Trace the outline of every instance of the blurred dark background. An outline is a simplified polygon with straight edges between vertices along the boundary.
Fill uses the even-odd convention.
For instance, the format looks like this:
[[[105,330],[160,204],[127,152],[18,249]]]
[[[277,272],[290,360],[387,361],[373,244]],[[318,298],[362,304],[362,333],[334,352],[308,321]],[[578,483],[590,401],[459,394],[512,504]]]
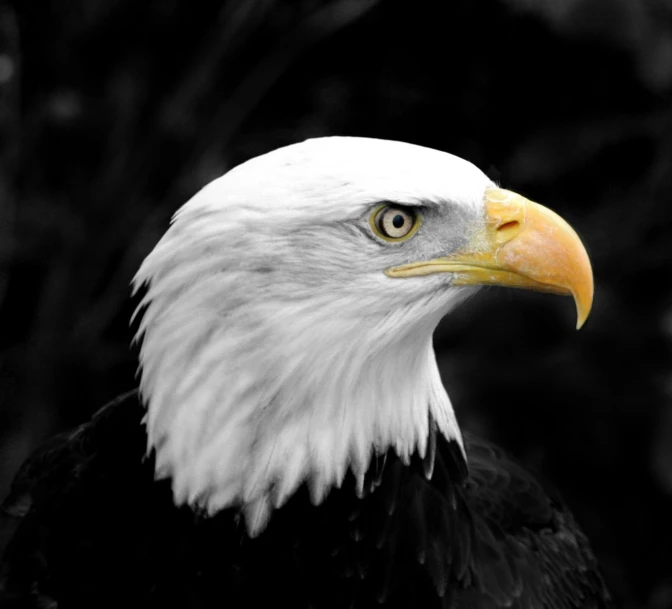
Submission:
[[[373,0],[245,0],[199,3],[186,0],[17,0],[0,4],[0,496],[23,459],[47,436],[82,421],[113,396],[134,386],[136,363],[131,350],[129,283],[138,266],[166,228],[171,214],[206,182],[252,156],[310,137],[339,133],[403,140],[452,152],[477,164],[499,182],[557,210],[578,229],[591,255],[596,279],[595,306],[586,327],[576,334],[571,300],[509,290],[487,289],[439,327],[435,343],[443,375],[463,427],[495,440],[559,487],[590,538],[620,607],[672,608],[672,3],[668,0],[458,0],[454,2]]]

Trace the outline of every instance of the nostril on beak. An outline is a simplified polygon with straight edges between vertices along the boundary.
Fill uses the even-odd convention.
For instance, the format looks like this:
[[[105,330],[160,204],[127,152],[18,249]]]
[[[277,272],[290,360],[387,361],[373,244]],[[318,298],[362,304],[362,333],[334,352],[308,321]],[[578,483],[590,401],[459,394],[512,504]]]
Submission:
[[[509,232],[518,228],[520,224],[518,221],[514,220],[515,221],[510,221],[503,224],[498,227],[497,230],[499,232]]]
[[[505,243],[512,239],[519,233],[521,226],[520,222],[516,220],[512,220],[504,223],[497,227],[496,232],[496,240],[501,244]]]

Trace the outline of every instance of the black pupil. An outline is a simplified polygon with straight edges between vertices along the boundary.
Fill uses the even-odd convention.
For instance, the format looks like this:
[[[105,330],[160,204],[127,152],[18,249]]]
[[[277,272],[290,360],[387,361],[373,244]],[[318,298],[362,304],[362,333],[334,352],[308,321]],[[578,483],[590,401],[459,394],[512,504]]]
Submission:
[[[398,229],[402,227],[403,226],[405,222],[405,218],[401,214],[397,214],[393,219],[392,222],[393,226]]]

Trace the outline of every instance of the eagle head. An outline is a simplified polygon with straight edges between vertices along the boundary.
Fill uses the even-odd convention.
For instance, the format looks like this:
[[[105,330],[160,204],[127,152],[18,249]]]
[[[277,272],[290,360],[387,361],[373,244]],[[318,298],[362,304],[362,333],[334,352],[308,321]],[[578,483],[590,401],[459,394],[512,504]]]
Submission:
[[[439,374],[432,345],[432,334],[439,321],[479,285],[496,284],[573,295],[577,306],[579,327],[589,313],[594,285],[588,256],[575,232],[556,213],[497,186],[471,163],[446,153],[404,143],[363,138],[328,137],[284,147],[244,163],[207,185],[176,213],[167,232],[145,260],[134,279],[135,289],[146,287],[137,339],[141,339],[140,372],[149,448],[155,451],[157,478],[171,477],[175,504],[185,503],[212,513],[232,506],[242,509],[251,536],[263,530],[271,513],[305,482],[316,505],[351,470],[361,486],[372,455],[393,448],[403,460],[426,451],[430,420],[444,436],[461,443],[460,431]]]

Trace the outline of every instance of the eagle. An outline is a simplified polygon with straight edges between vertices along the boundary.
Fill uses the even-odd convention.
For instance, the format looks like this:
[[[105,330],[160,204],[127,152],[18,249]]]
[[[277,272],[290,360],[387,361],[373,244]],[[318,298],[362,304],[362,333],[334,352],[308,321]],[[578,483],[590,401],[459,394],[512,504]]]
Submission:
[[[296,608],[604,608],[612,604],[590,544],[556,491],[499,448],[461,430],[439,372],[432,342],[437,323],[484,285],[508,286],[573,296],[580,328],[591,310],[594,280],[588,255],[575,231],[556,213],[494,183],[472,163],[447,153],[403,142],[354,137],[324,137],[290,145],[249,160],[208,184],[176,212],[166,233],[142,263],[132,283],[140,301],[135,319],[139,349],[138,388],[103,407],[87,422],[46,442],[22,466],[3,505],[4,524],[11,534],[0,565],[1,607],[98,608],[139,607],[222,608],[286,606]]]

